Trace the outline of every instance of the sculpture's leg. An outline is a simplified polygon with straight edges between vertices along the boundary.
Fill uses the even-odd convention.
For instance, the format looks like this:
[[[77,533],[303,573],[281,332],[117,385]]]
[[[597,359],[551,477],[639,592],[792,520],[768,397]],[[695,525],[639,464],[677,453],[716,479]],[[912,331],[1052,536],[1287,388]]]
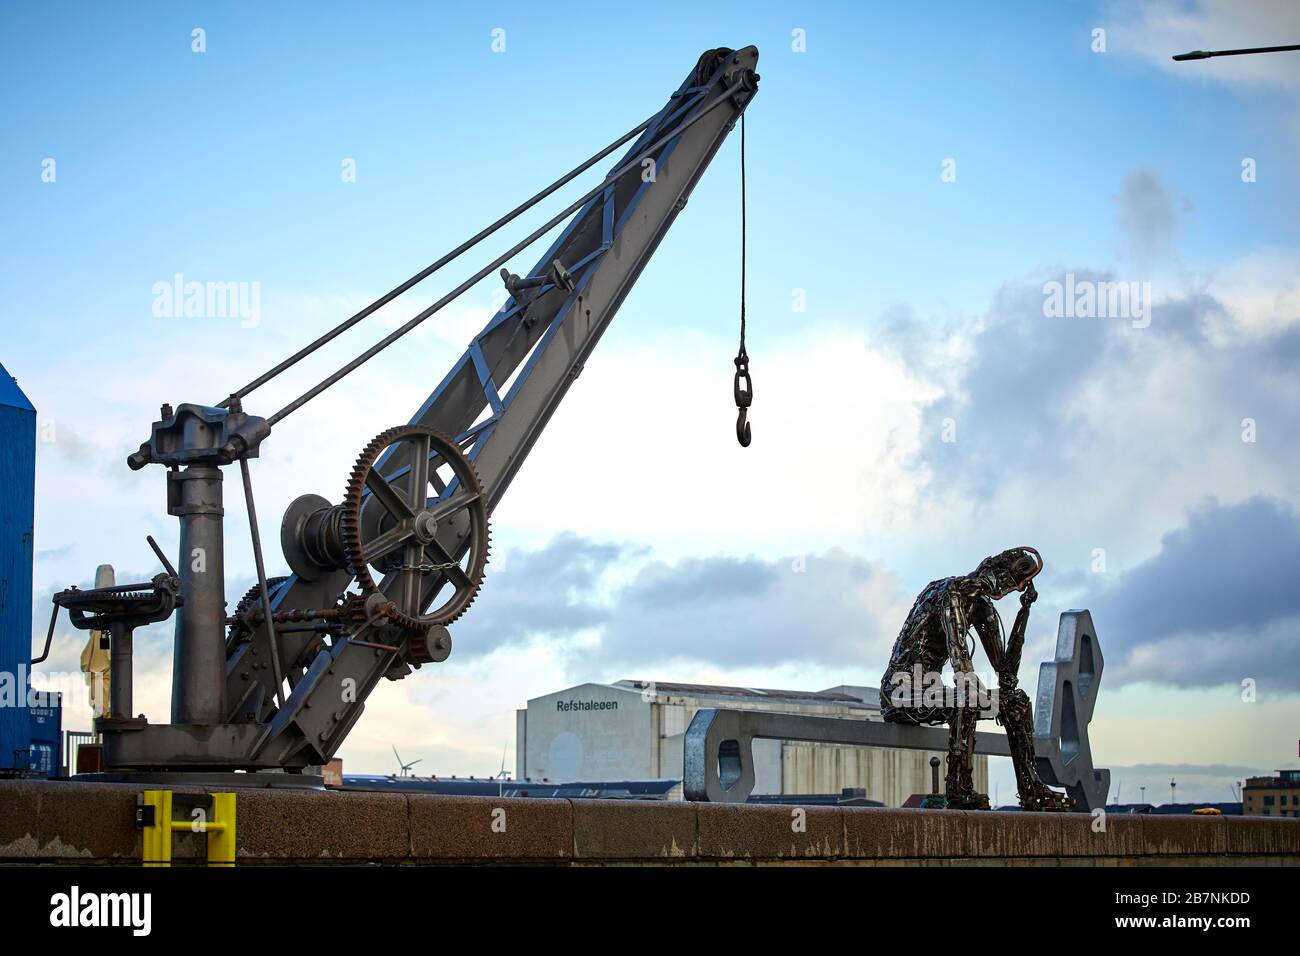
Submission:
[[[1009,692],[999,694],[999,722],[1005,726],[1014,768],[1021,807],[1026,810],[1049,811],[1067,811],[1073,809],[1073,801],[1066,795],[1052,789],[1041,781],[1034,766],[1032,705],[1024,691],[1017,688]]]
[[[956,705],[952,710],[950,721],[950,729],[946,794],[948,807],[954,809],[989,809],[988,795],[976,792],[973,780],[973,758],[978,715],[978,709]]]
[[[947,649],[954,676],[949,722],[950,732],[946,792],[948,807],[963,809],[987,809],[989,805],[987,795],[976,793],[973,783],[973,755],[979,708],[970,706],[964,697],[969,687],[969,680],[974,677],[974,670],[967,647],[965,638],[969,625],[960,603],[949,601],[940,613],[940,622],[944,631]]]

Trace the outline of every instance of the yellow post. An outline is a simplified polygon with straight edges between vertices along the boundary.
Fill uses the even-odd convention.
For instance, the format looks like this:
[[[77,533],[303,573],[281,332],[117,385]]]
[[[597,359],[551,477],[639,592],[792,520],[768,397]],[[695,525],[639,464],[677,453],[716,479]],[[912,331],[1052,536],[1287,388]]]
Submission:
[[[168,790],[145,790],[143,794],[143,806],[153,807],[153,823],[143,827],[142,840],[143,865],[147,867],[170,867],[172,857],[172,831],[178,828],[187,828],[195,832],[204,832],[206,839],[206,857],[209,866],[234,866],[236,841],[236,794],[232,792],[210,793],[210,809],[205,817],[194,821],[173,819],[173,793]]]
[[[209,866],[235,866],[236,828],[236,794],[232,792],[211,793],[212,805],[207,837],[207,860]]]
[[[154,814],[153,824],[143,827],[143,865],[147,867],[169,867],[171,862],[172,792],[168,790],[144,790],[143,795],[144,806],[153,808]]]

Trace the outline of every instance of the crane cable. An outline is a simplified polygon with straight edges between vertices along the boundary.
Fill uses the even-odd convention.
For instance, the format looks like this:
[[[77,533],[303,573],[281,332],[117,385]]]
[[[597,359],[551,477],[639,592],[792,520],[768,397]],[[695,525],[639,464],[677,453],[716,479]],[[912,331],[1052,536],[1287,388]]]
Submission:
[[[641,163],[667,143],[676,139],[720,105],[729,101],[742,88],[739,82],[729,86],[715,97],[702,105],[689,117],[606,177],[602,182],[485,267],[431,305],[293,401],[266,419],[267,425],[272,426],[314,398],[416,327],[579,210],[588,202],[618,182],[630,171],[641,168]],[[341,331],[343,327],[363,316],[360,313],[267,374],[277,374]],[[501,220],[487,231],[493,230],[505,220]],[[268,380],[264,375],[256,384]]]
[[[737,438],[741,447],[748,447],[751,442],[751,430],[747,415],[753,396],[752,383],[748,367],[748,356],[745,344],[746,320],[746,230],[745,120],[743,111],[740,117],[741,246],[740,319],[739,348],[734,361],[736,369],[733,388],[734,397],[738,412],[736,427]]]

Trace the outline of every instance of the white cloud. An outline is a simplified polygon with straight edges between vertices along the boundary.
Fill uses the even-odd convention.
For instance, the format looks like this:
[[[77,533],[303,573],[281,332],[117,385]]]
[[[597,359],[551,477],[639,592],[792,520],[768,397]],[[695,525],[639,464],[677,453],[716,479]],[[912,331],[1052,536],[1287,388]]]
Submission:
[[[850,544],[901,519],[915,504],[921,480],[910,465],[919,441],[919,399],[929,394],[898,362],[863,347],[860,333],[811,331],[767,347],[750,348],[755,400],[749,416],[755,437],[750,448],[739,448],[734,431],[736,412],[731,396],[733,343],[704,335],[644,336],[635,345],[612,334],[572,388],[493,519],[498,524],[541,539],[561,529],[592,537],[638,540],[677,554],[760,551],[809,551]]]
[[[1291,250],[1268,249],[1255,252],[1208,271],[1205,289],[1225,305],[1231,320],[1227,326],[1216,326],[1211,329],[1220,345],[1229,338],[1242,335],[1271,335],[1290,325],[1300,324],[1300,255]]]

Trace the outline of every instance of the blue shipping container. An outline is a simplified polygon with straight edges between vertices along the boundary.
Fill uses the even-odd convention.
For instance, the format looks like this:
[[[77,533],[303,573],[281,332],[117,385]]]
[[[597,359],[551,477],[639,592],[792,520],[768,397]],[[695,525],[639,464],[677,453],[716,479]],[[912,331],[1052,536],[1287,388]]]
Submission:
[[[28,708],[30,743],[29,767],[32,772],[51,777],[62,776],[62,757],[61,692],[49,692],[42,694],[44,704]]]
[[[17,687],[19,674],[25,677],[32,652],[32,580],[36,411],[8,372],[0,364],[0,673],[16,691],[0,709],[0,769],[12,767],[23,769],[29,749],[29,731],[25,687]]]

